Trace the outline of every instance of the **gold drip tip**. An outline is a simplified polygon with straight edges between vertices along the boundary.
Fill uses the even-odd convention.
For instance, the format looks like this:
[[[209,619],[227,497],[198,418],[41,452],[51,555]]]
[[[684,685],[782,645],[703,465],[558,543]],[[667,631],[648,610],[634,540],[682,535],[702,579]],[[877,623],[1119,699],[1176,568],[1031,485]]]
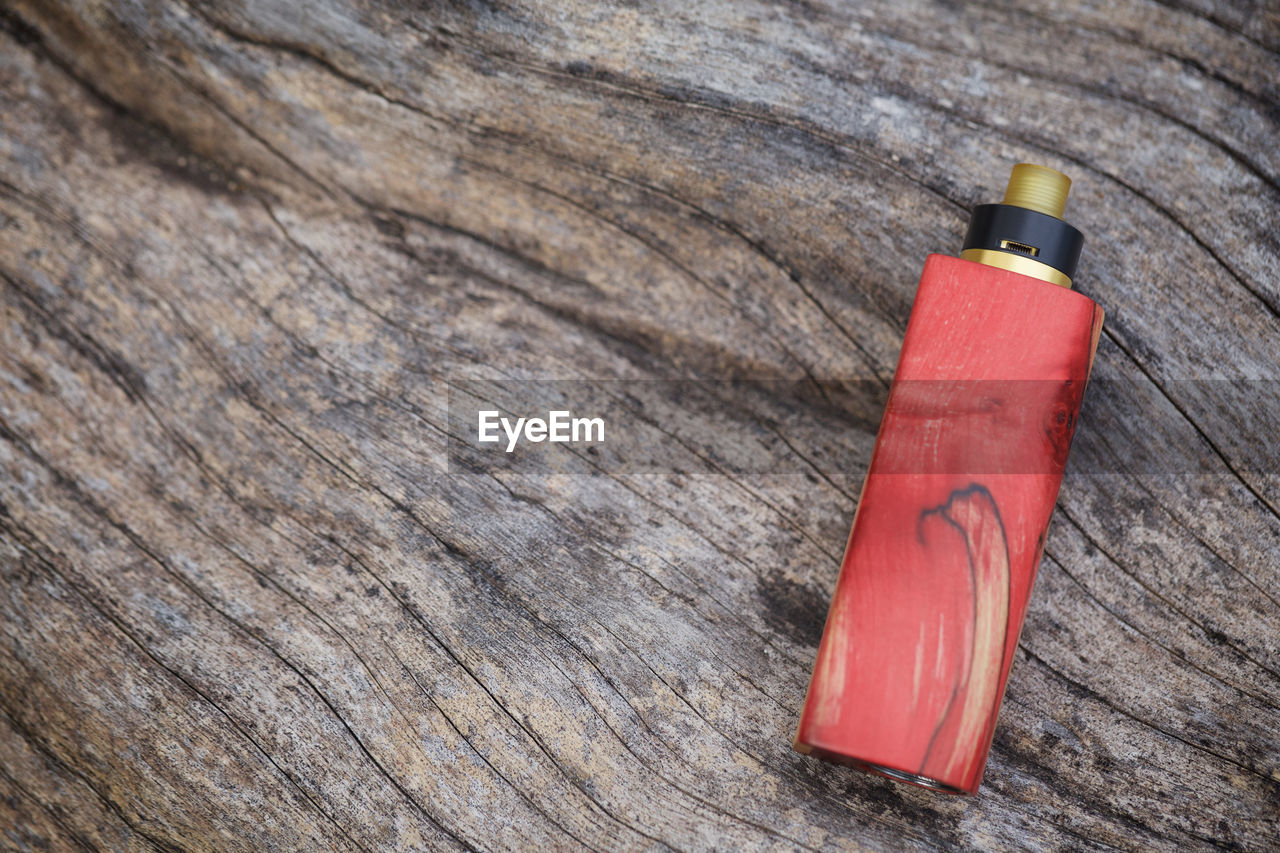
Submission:
[[[1021,162],[1013,167],[1002,203],[1032,210],[1062,219],[1071,181],[1066,175],[1046,167]]]

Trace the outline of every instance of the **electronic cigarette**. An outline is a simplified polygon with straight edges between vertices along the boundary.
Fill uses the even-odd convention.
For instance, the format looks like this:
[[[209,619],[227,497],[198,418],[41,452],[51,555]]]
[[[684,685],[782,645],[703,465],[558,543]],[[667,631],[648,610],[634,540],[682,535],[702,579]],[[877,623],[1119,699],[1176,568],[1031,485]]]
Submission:
[[[994,728],[1103,322],[1103,309],[1071,287],[1084,237],[1062,219],[1070,180],[1054,170],[1022,163],[1014,167],[1003,202],[974,209],[960,259],[933,253],[926,260],[823,634],[794,745],[797,751],[953,794],[978,792]]]

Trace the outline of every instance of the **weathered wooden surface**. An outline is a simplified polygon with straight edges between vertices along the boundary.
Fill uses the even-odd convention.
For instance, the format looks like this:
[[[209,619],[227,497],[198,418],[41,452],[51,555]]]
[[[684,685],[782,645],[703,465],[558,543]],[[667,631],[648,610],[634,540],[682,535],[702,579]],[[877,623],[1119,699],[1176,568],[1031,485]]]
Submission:
[[[0,18],[0,609],[0,820],[4,847],[146,849],[813,847],[1276,848],[1280,825],[1280,481],[1241,427],[1278,412],[1280,318],[1280,22],[1274,5],[1179,3],[925,5],[914,3],[433,4],[6,0]],[[1067,215],[1089,238],[1077,282],[1109,310],[1095,376],[1017,658],[980,799],[944,798],[813,761],[788,748],[876,423],[875,403],[832,405],[828,380],[888,380],[924,255],[958,250],[969,206],[998,198],[1010,165],[1023,159],[1062,169],[1076,180]],[[446,384],[467,377],[797,379],[725,407],[785,428],[759,448],[777,462],[746,473],[716,467],[562,475],[445,465]],[[1256,379],[1244,408],[1227,406],[1228,387],[1204,377]],[[692,449],[712,444],[694,417],[671,428]]]

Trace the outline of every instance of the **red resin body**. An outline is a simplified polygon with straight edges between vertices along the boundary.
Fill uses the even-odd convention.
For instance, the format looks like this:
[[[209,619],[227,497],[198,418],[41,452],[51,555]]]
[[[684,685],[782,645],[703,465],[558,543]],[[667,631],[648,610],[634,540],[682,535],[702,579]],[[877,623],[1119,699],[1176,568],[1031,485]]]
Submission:
[[[945,790],[973,793],[979,788],[1000,705],[1102,325],[1103,310],[1080,293],[1030,277],[962,259],[931,254],[921,278],[885,414],[848,543],[796,737],[797,750]]]

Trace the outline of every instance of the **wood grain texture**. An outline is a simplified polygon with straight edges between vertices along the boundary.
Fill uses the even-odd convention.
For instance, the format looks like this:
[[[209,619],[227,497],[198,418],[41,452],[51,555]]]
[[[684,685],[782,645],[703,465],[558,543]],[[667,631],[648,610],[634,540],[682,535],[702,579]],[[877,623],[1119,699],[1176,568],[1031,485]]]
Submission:
[[[1280,12],[1268,2],[930,3],[429,4],[4,0],[0,5],[0,804],[3,845],[19,849],[815,848],[1276,849],[1280,830],[1280,478],[1259,460],[1258,423],[1280,412]],[[943,798],[802,757],[789,747],[883,399],[925,255],[959,250],[969,207],[998,198],[1011,164],[1029,159],[1074,178],[1067,218],[1087,235],[1076,285],[1106,308],[1107,324],[979,800]],[[446,401],[451,380],[537,377],[779,379],[786,392],[737,398],[724,408],[744,424],[784,425],[759,446],[777,462],[750,476],[719,464],[699,419],[671,427],[691,459],[664,472],[573,477],[449,468]]]

